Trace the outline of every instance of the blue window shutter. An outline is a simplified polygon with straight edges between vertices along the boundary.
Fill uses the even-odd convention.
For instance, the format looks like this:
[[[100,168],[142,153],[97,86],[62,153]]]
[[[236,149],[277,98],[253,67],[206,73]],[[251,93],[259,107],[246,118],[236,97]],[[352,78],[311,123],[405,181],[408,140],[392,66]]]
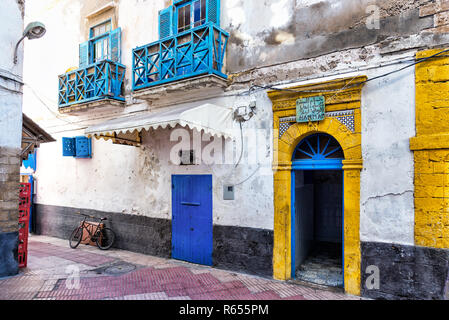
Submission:
[[[85,136],[81,136],[79,137],[75,137],[76,143],[76,158],[91,158],[92,154],[91,150],[92,152],[91,138],[83,137]]]
[[[121,61],[121,28],[118,28],[110,32],[109,39],[109,44],[110,48],[109,49],[110,55],[110,59],[115,62],[120,63]]]
[[[79,47],[79,67],[82,68],[86,67],[89,63],[89,41],[87,41],[85,42],[80,44]]]
[[[159,12],[159,35],[160,39],[173,35],[173,6],[171,6],[167,8],[160,11]]]
[[[75,148],[75,139],[73,138],[62,138],[63,150],[63,155],[64,157],[69,156],[75,156],[76,153]]]
[[[212,22],[217,25],[219,26],[220,24],[220,0],[207,0],[207,8],[208,22]]]

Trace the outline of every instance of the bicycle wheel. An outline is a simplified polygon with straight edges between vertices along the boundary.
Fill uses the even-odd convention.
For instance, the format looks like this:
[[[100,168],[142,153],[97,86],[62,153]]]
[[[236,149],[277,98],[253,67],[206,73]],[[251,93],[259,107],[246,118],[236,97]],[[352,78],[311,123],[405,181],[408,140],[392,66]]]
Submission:
[[[105,228],[101,229],[100,234],[97,238],[96,241],[98,247],[102,250],[106,250],[112,247],[113,244],[115,240],[115,233],[109,228]]]
[[[78,228],[74,229],[69,239],[69,244],[72,249],[75,249],[80,243],[82,239],[83,233],[83,228],[79,227],[76,227]]]

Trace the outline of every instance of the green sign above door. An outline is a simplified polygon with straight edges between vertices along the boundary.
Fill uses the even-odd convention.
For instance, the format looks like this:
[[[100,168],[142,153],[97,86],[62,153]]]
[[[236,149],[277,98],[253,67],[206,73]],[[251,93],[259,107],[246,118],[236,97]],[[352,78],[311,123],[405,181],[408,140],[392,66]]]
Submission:
[[[296,121],[300,123],[307,122],[311,121],[311,122],[324,120],[325,116],[325,96],[317,96],[315,97],[310,97],[306,98],[298,99],[296,103]]]

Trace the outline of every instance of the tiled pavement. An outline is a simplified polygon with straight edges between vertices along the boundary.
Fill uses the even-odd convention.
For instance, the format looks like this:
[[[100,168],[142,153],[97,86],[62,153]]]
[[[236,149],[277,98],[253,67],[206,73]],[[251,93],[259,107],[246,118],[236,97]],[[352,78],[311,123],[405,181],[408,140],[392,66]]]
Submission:
[[[21,300],[42,299],[49,300],[86,300],[107,299],[130,300],[277,300],[281,299],[296,300],[339,300],[348,299],[355,300],[360,298],[336,292],[216,269],[173,260],[165,259],[114,249],[102,251],[95,247],[81,245],[75,250],[69,248],[67,241],[43,236],[31,236],[29,243],[28,267],[22,270],[18,276],[0,279],[0,299]]]

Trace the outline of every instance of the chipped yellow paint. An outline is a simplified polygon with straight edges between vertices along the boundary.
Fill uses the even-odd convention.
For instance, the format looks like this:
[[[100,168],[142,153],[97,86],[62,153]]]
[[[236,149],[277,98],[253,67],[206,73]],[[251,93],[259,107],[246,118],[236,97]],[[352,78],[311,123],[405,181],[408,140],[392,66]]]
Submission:
[[[274,231],[273,272],[274,278],[287,281],[291,276],[291,169],[293,152],[299,142],[309,135],[320,132],[329,134],[339,142],[343,149],[345,157],[343,162],[344,180],[344,266],[345,289],[349,294],[360,295],[361,271],[360,273],[361,256],[359,231],[360,225],[360,172],[363,165],[361,147],[361,114],[360,110],[361,98],[361,90],[366,77],[360,77],[340,79],[317,84],[313,84],[291,88],[298,92],[284,91],[270,91],[268,94],[273,103],[274,122],[272,127],[275,128],[273,169],[274,173]],[[326,112],[354,109],[355,123],[355,132],[351,132],[347,127],[335,118],[326,118],[322,121],[311,123],[295,123],[279,138],[279,118],[296,115],[296,99],[318,95],[324,95],[326,102]],[[319,90],[323,93],[299,92],[299,91]],[[333,90],[342,90],[337,92]]]
[[[449,248],[449,82],[449,58],[445,56],[431,59],[416,66],[416,136],[410,139],[410,148],[414,152],[415,170],[415,244],[423,246],[438,248]],[[429,57],[441,51],[442,49],[421,51],[416,55],[417,59]]]

